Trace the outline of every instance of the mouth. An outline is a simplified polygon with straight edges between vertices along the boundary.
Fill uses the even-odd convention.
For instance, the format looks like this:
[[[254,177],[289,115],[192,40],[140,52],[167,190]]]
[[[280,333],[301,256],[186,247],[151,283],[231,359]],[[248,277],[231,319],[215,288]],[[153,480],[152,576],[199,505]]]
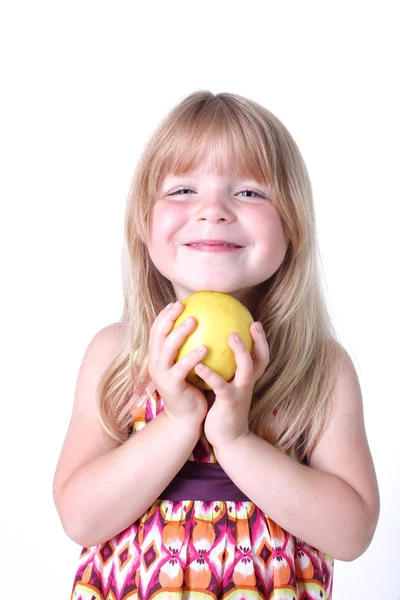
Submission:
[[[219,249],[224,250],[236,250],[242,248],[242,246],[232,242],[225,240],[194,240],[183,245],[194,249],[215,250]]]
[[[184,245],[190,249],[190,250],[205,253],[222,253],[226,254],[238,252],[242,247],[232,242],[224,240],[197,240],[188,243]]]

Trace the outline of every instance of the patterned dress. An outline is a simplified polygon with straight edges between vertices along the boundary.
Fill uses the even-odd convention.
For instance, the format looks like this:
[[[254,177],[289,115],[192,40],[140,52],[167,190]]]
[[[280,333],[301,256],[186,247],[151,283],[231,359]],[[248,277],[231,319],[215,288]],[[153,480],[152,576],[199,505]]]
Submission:
[[[204,436],[199,441],[188,462],[173,481],[141,518],[114,538],[99,545],[82,549],[70,600],[212,600],[216,599],[233,600],[261,599],[270,600],[330,600],[332,592],[333,558],[320,552],[282,529],[237,489],[218,464],[212,449]],[[163,410],[162,398],[155,391],[148,398],[132,424],[133,435]],[[212,490],[211,499],[204,495],[204,489]]]

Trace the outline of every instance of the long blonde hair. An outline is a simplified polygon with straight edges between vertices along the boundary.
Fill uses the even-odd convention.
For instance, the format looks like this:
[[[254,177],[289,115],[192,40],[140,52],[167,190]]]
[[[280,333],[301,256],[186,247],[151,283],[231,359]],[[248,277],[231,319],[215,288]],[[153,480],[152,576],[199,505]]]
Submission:
[[[139,160],[128,196],[125,217],[125,236],[123,254],[123,276],[124,308],[121,320],[126,323],[127,333],[123,350],[102,375],[97,392],[99,418],[105,433],[120,444],[127,439],[132,414],[153,388],[148,373],[149,332],[155,317],[165,305],[175,299],[173,287],[151,262],[147,248],[151,210],[163,178],[170,173],[184,173],[202,160],[213,158],[215,167],[220,174],[229,169],[269,185],[271,199],[280,215],[289,244],[283,263],[270,279],[256,287],[260,305],[253,317],[263,323],[270,350],[270,362],[263,375],[256,383],[249,418],[250,429],[286,450],[295,450],[301,461],[306,460],[327,422],[329,400],[342,351],[329,316],[321,283],[312,191],[307,170],[297,145],[284,125],[269,111],[253,101],[235,94],[199,91],[189,95],[170,112],[150,138]]]

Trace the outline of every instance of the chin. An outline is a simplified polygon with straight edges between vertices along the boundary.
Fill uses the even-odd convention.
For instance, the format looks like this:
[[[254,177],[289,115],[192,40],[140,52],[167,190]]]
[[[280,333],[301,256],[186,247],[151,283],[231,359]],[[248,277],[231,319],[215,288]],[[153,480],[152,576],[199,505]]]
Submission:
[[[236,292],[243,288],[243,286],[239,286],[224,284],[220,282],[204,282],[190,287],[193,293],[200,291],[213,291],[232,295]]]
[[[185,286],[193,290],[193,292],[198,291],[217,291],[227,293],[229,293],[235,289],[234,286],[227,284],[223,284],[223,282],[216,280],[205,279],[202,281],[198,280],[192,285]]]

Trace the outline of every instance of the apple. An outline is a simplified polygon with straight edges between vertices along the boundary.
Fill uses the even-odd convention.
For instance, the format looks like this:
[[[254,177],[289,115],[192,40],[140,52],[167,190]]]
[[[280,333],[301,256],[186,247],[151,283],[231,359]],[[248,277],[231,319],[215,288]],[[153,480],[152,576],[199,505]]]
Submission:
[[[229,335],[234,332],[238,333],[249,351],[252,350],[253,342],[249,327],[254,320],[248,309],[239,301],[228,294],[211,291],[203,291],[194,293],[181,300],[185,308],[174,324],[174,328],[190,316],[194,317],[197,322],[197,327],[186,339],[178,351],[175,362],[192,350],[203,344],[207,347],[206,355],[202,362],[228,382],[233,379],[236,369],[235,355],[228,343]],[[211,390],[210,386],[192,369],[185,380],[202,390]]]

